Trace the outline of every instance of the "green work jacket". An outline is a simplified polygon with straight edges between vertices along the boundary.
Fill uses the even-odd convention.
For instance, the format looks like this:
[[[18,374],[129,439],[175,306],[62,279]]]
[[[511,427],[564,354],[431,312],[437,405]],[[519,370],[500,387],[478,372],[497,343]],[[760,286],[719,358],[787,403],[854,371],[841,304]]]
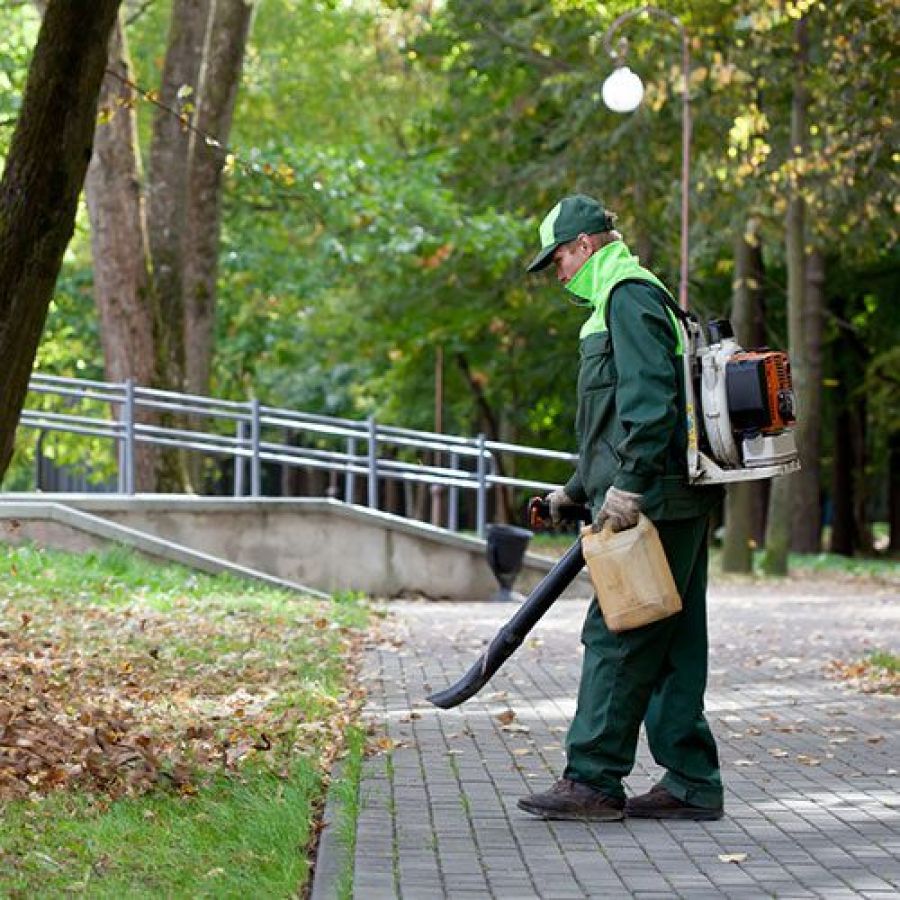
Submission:
[[[623,242],[613,242],[592,255],[566,287],[594,310],[581,329],[576,422],[579,456],[576,472],[564,488],[575,502],[589,502],[595,511],[601,506],[609,486],[643,495],[642,510],[652,521],[687,518],[705,514],[723,497],[721,487],[691,487],[687,480],[687,434],[681,332],[665,299],[669,293],[656,276],[642,268]]]

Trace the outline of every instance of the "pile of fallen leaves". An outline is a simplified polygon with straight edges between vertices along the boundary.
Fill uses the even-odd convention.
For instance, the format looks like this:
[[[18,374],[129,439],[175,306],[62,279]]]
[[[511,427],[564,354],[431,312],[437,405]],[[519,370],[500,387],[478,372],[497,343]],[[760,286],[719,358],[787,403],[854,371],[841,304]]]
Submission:
[[[164,613],[138,602],[112,609],[80,599],[29,602],[27,612],[12,599],[0,599],[0,798],[75,788],[112,797],[144,792],[162,783],[188,794],[196,791],[198,782],[212,774],[236,775],[245,764],[256,763],[286,777],[297,753],[315,754],[325,766],[337,750],[359,696],[326,688],[326,679],[351,684],[354,632],[329,622],[324,604],[299,600],[291,614],[266,615],[254,610],[199,605],[183,600]]]
[[[827,677],[847,682],[855,688],[865,693],[879,693],[895,695],[900,695],[900,671],[880,664],[874,659],[865,659],[851,662],[836,660],[829,663],[826,670]]]

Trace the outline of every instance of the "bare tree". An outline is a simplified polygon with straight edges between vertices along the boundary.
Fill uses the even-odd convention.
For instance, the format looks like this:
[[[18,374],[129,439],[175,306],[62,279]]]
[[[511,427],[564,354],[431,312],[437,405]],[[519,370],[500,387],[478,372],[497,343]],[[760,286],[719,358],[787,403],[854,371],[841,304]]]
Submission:
[[[66,246],[73,232],[77,203],[89,164],[101,82],[107,59],[107,46],[121,0],[50,0],[31,61],[20,115],[12,140],[0,188],[0,359],[4,365],[0,398],[0,478],[11,461],[15,431],[27,391],[30,374]]]

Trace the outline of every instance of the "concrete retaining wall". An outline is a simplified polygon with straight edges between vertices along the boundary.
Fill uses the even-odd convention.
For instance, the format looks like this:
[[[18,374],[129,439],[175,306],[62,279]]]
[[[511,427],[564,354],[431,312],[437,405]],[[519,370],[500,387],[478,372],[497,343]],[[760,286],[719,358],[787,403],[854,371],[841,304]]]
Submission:
[[[489,599],[498,587],[486,561],[484,541],[384,513],[325,499],[285,499],[197,498],[181,495],[128,497],[104,495],[6,495],[0,495],[0,539],[11,543],[30,539],[43,546],[82,551],[116,539],[157,556],[165,556],[166,545],[190,549],[207,561],[212,560],[276,580],[328,592],[351,590],[381,597],[416,596],[437,599]],[[514,589],[526,593],[552,568],[552,560],[529,554]],[[101,535],[88,530],[89,520],[101,520],[121,528],[123,535]],[[563,596],[589,596],[591,589],[583,573]],[[53,504],[88,515],[80,524],[75,517],[40,513]],[[154,546],[141,546],[141,535],[157,540]]]

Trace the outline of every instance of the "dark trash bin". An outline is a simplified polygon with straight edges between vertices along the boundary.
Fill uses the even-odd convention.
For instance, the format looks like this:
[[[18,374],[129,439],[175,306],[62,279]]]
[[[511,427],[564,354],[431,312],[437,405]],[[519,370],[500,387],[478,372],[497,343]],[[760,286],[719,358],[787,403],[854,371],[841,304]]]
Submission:
[[[522,567],[524,556],[533,533],[527,529],[515,526],[498,524],[489,526],[487,533],[487,543],[486,552],[488,563],[501,587],[489,598],[493,601],[508,601],[522,599],[522,595],[512,591],[512,586]]]

